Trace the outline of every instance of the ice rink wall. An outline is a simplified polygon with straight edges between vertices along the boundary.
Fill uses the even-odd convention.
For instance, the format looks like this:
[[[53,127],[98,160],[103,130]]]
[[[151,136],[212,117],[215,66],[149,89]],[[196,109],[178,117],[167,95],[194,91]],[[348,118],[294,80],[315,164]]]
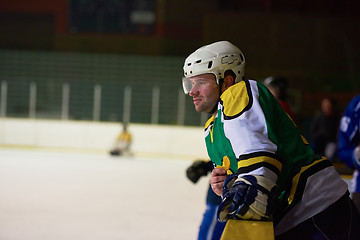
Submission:
[[[122,125],[119,123],[107,123],[87,121],[55,120],[22,119],[18,118],[0,118],[0,146],[17,147],[36,147],[54,149],[106,152],[110,150],[117,136],[122,130]],[[205,158],[207,157],[203,134],[203,129],[200,127],[182,127],[166,125],[134,124],[129,124],[128,129],[132,133],[133,141],[131,147],[131,151],[135,154],[153,154],[165,157],[183,157],[184,159]]]

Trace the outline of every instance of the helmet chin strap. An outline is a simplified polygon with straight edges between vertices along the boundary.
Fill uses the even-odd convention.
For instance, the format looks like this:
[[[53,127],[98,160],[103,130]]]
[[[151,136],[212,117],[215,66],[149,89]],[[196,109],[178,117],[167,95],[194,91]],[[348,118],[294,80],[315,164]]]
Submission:
[[[217,109],[219,100],[220,100],[220,97],[222,93],[221,91],[223,83],[224,83],[224,79],[220,79],[219,82],[219,97],[217,102],[214,106],[212,110],[209,112],[208,113],[208,114],[212,114],[211,115],[215,113]]]

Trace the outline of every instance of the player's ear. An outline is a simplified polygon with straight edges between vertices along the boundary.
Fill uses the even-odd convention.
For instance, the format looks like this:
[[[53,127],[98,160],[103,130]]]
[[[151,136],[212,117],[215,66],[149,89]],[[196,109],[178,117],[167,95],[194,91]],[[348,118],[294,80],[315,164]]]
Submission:
[[[228,75],[224,78],[223,87],[222,85],[223,89],[222,90],[224,91],[231,86],[234,85],[235,81],[234,77],[232,75]]]

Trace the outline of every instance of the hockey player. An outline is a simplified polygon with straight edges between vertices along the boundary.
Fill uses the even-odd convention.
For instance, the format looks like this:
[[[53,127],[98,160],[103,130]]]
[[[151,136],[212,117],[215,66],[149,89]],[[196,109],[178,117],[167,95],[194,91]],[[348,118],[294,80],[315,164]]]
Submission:
[[[346,108],[341,119],[338,134],[338,155],[341,160],[346,163],[347,166],[354,170],[352,184],[351,188],[352,194],[352,199],[360,212],[360,177],[359,173],[360,169],[360,95],[358,95],[352,99]]]
[[[124,154],[129,153],[131,142],[132,144],[132,137],[131,133],[127,130],[127,125],[125,122],[123,125],[123,131],[118,135],[116,139],[113,147],[110,151],[110,155],[115,156],[119,156]]]
[[[281,106],[282,106],[286,113],[288,113],[290,117],[294,120],[295,120],[294,115],[290,106],[287,100],[287,98],[288,80],[287,79],[283,77],[279,77],[269,76],[264,80],[264,84],[270,91],[273,95],[279,102]]]
[[[221,197],[215,194],[212,189],[210,185],[209,186],[206,198],[206,209],[203,215],[203,218],[199,229],[198,236],[198,240],[219,240],[222,234],[225,224],[224,222],[219,222],[217,218],[217,212],[218,208],[221,203]],[[195,183],[203,176],[207,176],[208,173],[212,171],[213,167],[211,160],[209,161],[200,160],[196,160],[186,169],[186,174],[189,180]]]
[[[209,157],[217,167],[212,172],[210,182],[215,193],[222,196],[222,202],[219,207],[218,216],[221,221],[232,219],[243,219],[260,220],[273,218],[276,239],[357,239],[360,235],[360,218],[347,190],[347,184],[343,181],[329,161],[323,157],[316,157],[311,148],[275,98],[265,86],[253,80],[248,80],[244,78],[245,62],[244,54],[235,46],[228,41],[220,41],[200,48],[186,58],[183,69],[184,73],[183,84],[184,92],[192,97],[196,111],[213,114],[205,126],[205,140]]]

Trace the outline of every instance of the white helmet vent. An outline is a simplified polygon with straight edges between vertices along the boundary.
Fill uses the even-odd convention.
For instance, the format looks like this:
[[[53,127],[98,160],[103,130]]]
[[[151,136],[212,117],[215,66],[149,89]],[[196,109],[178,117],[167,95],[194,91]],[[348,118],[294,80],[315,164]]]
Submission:
[[[221,58],[221,63],[224,64],[231,64],[237,60],[238,60],[238,56],[236,55],[227,55]]]

